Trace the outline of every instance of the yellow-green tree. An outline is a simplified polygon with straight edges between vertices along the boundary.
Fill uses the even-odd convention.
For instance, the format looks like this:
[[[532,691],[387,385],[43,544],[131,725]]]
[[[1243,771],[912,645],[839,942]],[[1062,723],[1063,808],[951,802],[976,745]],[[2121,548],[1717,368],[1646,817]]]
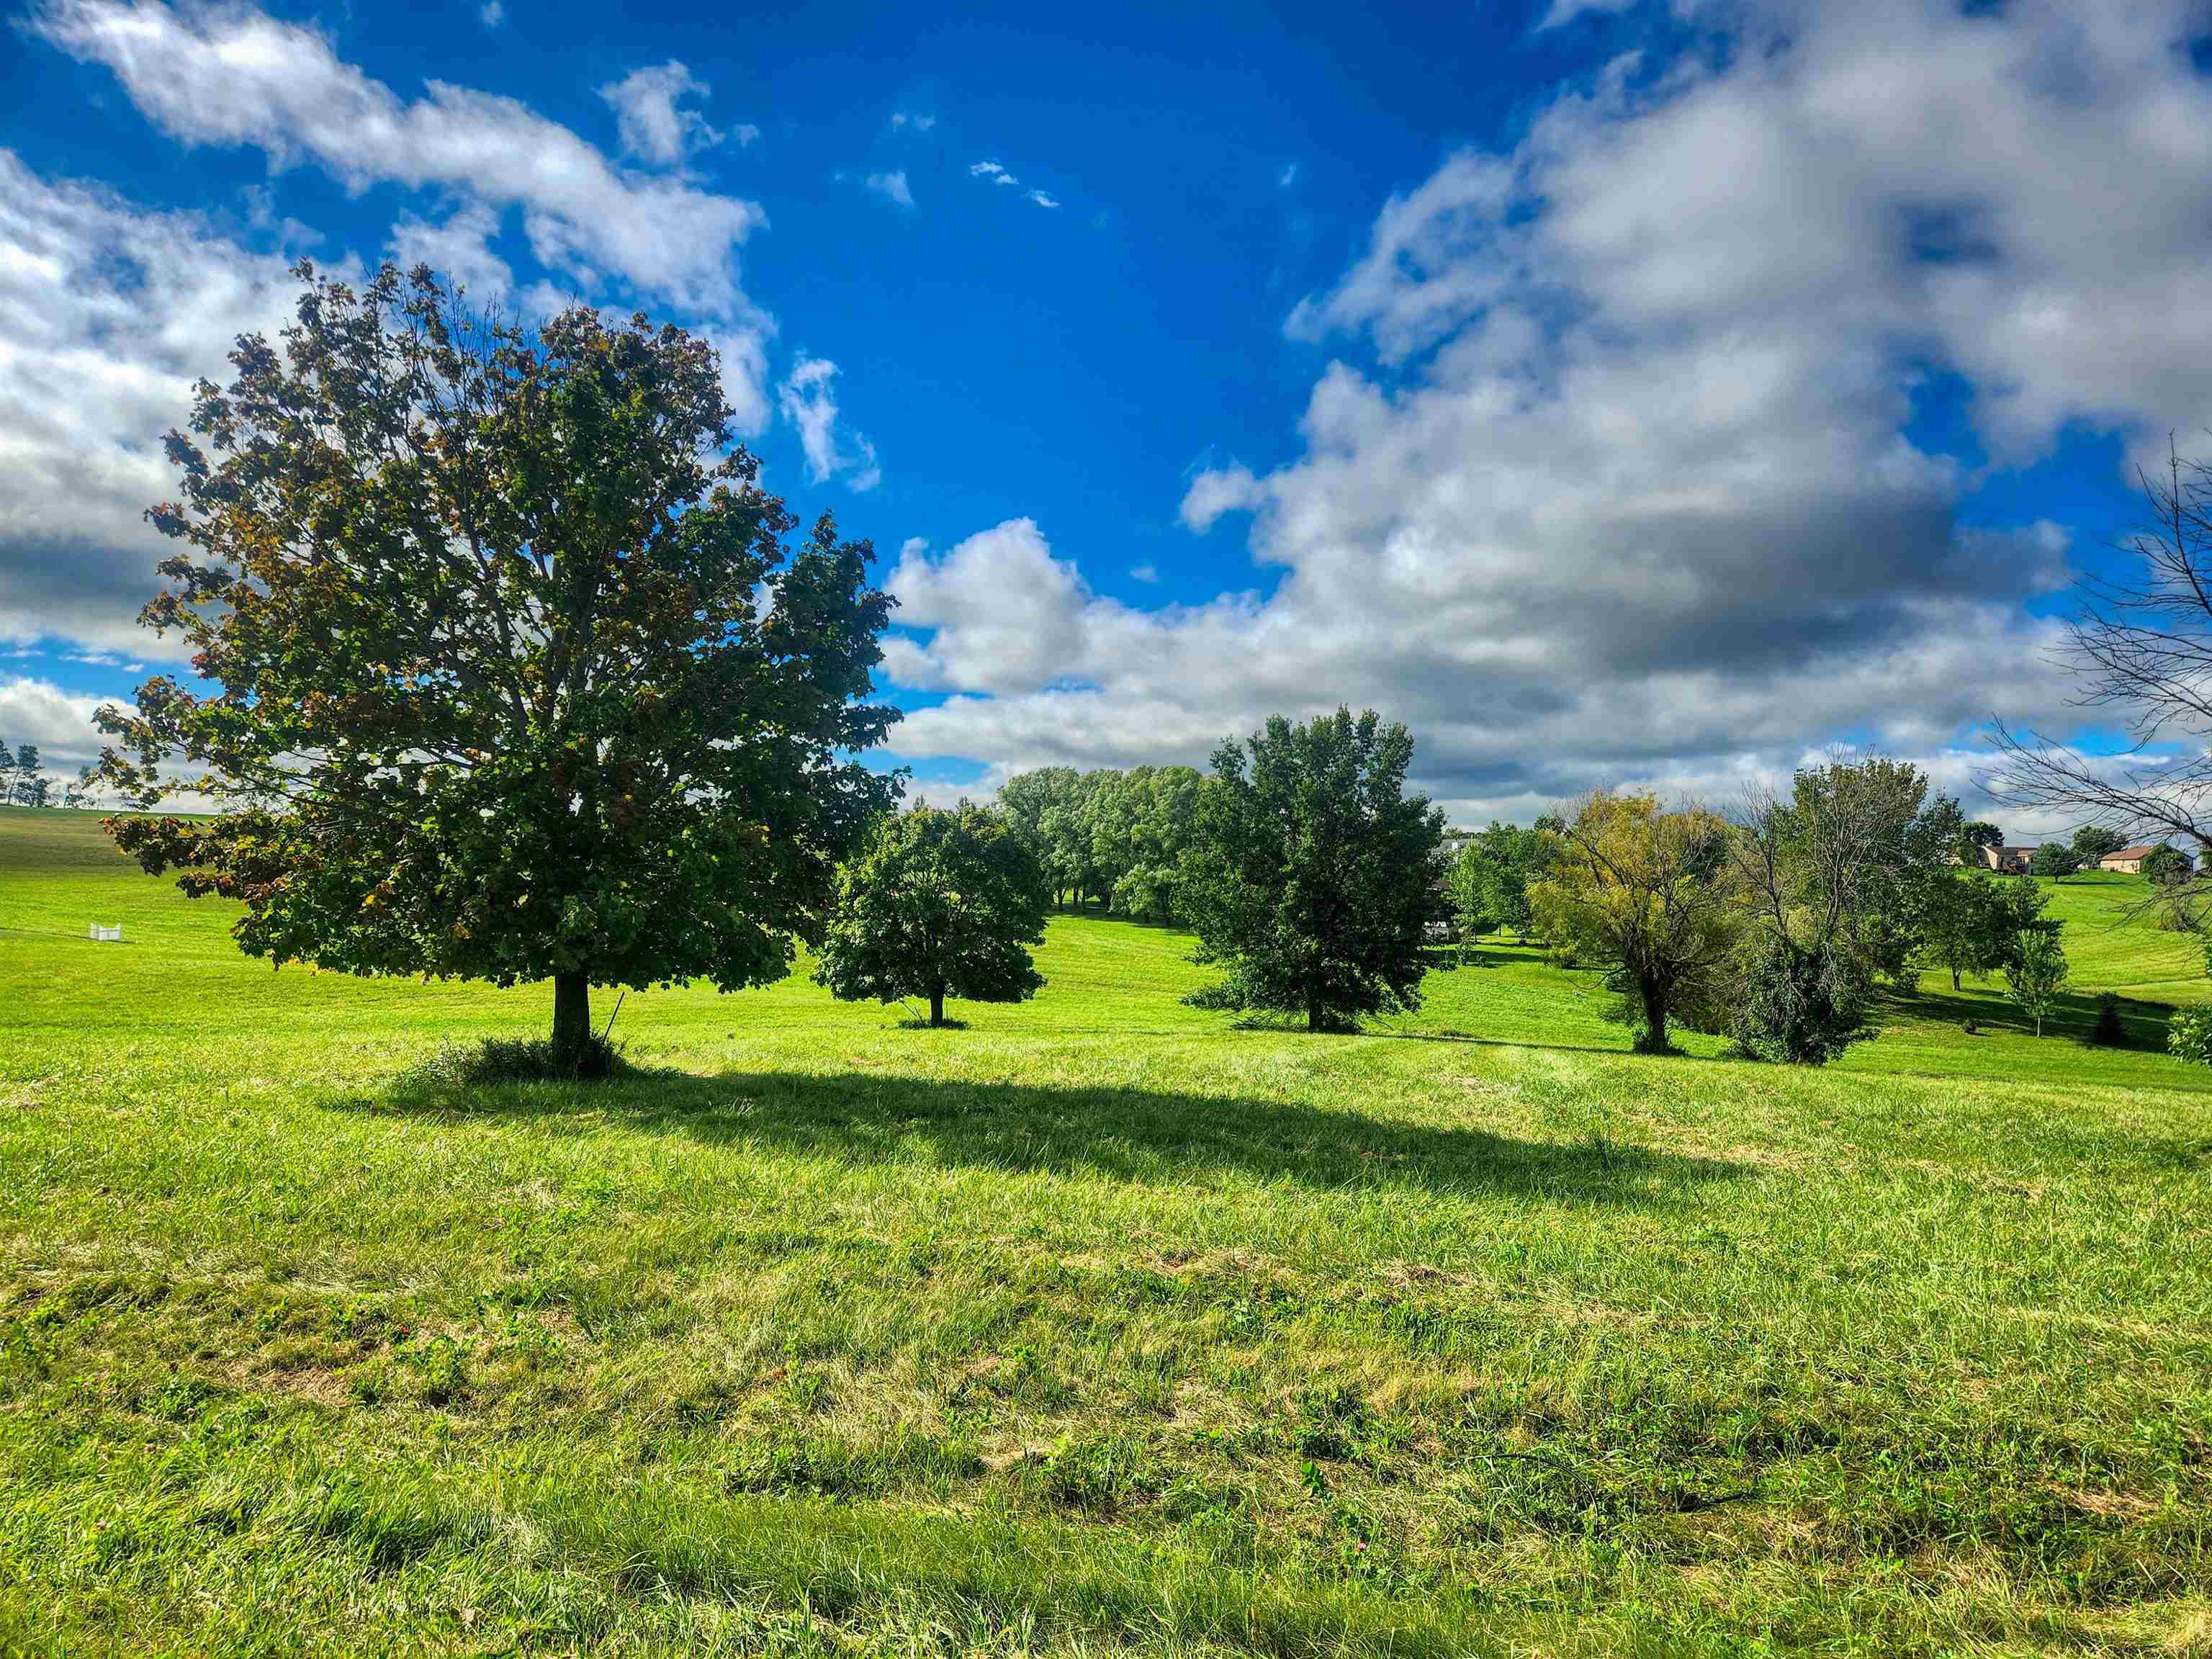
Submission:
[[[1668,811],[1652,794],[1600,790],[1584,798],[1568,818],[1546,873],[1529,887],[1536,921],[1553,938],[1575,945],[1584,957],[1609,966],[1609,981],[1623,996],[1619,1016],[1638,1028],[1637,1048],[1644,1053],[1670,1053],[1667,1028],[1670,1018],[1700,1028],[1715,1024],[1721,1009],[1741,911],[1731,897],[1728,824],[1702,806]]]

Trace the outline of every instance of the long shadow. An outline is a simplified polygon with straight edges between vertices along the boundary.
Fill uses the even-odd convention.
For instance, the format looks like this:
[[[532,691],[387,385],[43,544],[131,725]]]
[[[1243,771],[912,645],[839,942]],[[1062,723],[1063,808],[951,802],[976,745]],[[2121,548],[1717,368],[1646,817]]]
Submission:
[[[1390,1121],[1348,1110],[1289,1102],[1106,1088],[1072,1088],[929,1079],[873,1073],[728,1073],[714,1076],[653,1071],[594,1084],[470,1087],[397,1085],[383,1097],[333,1103],[350,1110],[442,1118],[558,1118],[622,1122],[645,1132],[686,1135],[705,1145],[758,1145],[869,1163],[927,1161],[1017,1172],[1094,1172],[1148,1183],[1218,1173],[1326,1188],[1411,1186],[1437,1193],[1483,1193],[1611,1203],[1661,1203],[1743,1171],[1730,1162],[1604,1140],[1557,1142],[1519,1139],[1474,1127],[1438,1127]]]
[[[1896,999],[1893,1006],[1923,1018],[2033,1035],[2035,1024],[1998,991],[1985,998],[1945,990],[1924,990]],[[2164,1051],[2168,1022],[2174,1005],[2122,996],[2118,1007],[2124,1039],[2113,1048]],[[2099,1016],[2100,995],[2062,991],[2044,1024],[2044,1035],[2088,1042]]]

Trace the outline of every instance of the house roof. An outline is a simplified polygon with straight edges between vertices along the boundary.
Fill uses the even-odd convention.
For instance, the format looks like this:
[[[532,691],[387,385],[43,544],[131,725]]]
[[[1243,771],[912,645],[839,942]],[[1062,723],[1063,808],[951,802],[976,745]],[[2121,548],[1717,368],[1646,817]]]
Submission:
[[[2104,855],[2104,860],[2100,861],[2120,860],[2140,860],[2159,849],[2161,843],[2128,847]]]

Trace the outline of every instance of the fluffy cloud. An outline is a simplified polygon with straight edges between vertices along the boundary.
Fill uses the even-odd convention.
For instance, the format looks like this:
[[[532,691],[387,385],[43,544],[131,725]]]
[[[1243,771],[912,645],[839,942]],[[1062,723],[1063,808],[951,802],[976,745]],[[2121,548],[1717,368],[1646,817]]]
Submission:
[[[97,759],[101,740],[91,724],[94,714],[103,703],[115,700],[74,695],[44,679],[17,676],[0,678],[0,743],[10,750],[27,742],[39,748],[42,770],[58,781],[72,780],[83,767]]]
[[[132,619],[158,584],[154,568],[164,544],[142,520],[145,507],[175,493],[158,441],[189,406],[193,380],[220,368],[234,335],[253,328],[272,332],[288,320],[294,294],[282,255],[251,252],[226,240],[196,214],[143,214],[103,189],[42,182],[11,153],[0,150],[0,640],[53,635],[132,652],[160,649]]]
[[[817,483],[844,474],[847,486],[858,493],[872,489],[881,479],[873,446],[861,434],[848,429],[842,439],[839,431],[839,411],[833,383],[839,371],[834,362],[802,356],[778,389],[778,404],[784,416],[797,430],[806,460],[809,480]]]
[[[2064,729],[2078,718],[2047,658],[2057,632],[2023,604],[2063,580],[2066,533],[2046,523],[1968,532],[1958,516],[1976,478],[1905,435],[1928,365],[1966,376],[1980,436],[2002,459],[2033,459],[2071,422],[2131,430],[2202,427],[2212,395],[2211,100],[2189,60],[2181,4],[2092,13],[2045,0],[1963,13],[1934,0],[1875,0],[1844,8],[1776,3],[1685,12],[1707,34],[1672,65],[1625,61],[1541,113],[1511,154],[1462,153],[1381,210],[1364,256],[1287,319],[1286,332],[1340,350],[1308,399],[1297,459],[1267,474],[1223,467],[1194,479],[1182,513],[1194,530],[1249,512],[1254,557],[1283,574],[1270,598],[1140,614],[1091,594],[1032,526],[1006,526],[897,576],[915,595],[895,668],[951,696],[901,726],[901,750],[1024,764],[1191,758],[1269,712],[1371,702],[1415,726],[1426,784],[1464,814],[1528,811],[1594,783],[1639,778],[1716,795],[1783,773],[1812,747],[1845,735],[1923,759],[1948,787],[1970,787],[1967,731],[1990,714]]]
[[[677,167],[689,154],[719,144],[724,137],[696,108],[678,107],[683,100],[695,94],[703,101],[712,90],[679,62],[672,60],[663,64],[636,69],[619,81],[599,88],[599,94],[617,112],[620,142],[623,153],[659,167]]]
[[[588,292],[617,283],[694,313],[758,325],[762,319],[739,287],[735,250],[766,218],[755,203],[703,190],[679,177],[621,172],[595,147],[514,100],[434,81],[411,102],[337,57],[322,34],[246,8],[181,11],[155,0],[56,0],[34,16],[36,31],[73,56],[110,67],[139,110],[171,136],[185,143],[257,146],[280,168],[311,158],[356,191],[380,182],[446,191],[495,210],[518,209],[534,258]],[[678,158],[704,127],[694,112],[675,111],[668,70],[695,88],[679,64],[631,76],[663,76],[658,90],[617,105],[626,139]]]

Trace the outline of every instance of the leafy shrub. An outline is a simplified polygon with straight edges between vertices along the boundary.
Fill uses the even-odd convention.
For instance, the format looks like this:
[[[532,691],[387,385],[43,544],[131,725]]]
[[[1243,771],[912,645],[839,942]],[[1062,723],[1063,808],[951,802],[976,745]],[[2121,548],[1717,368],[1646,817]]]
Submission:
[[[2106,991],[2100,995],[2097,1018],[2091,1034],[2091,1042],[2103,1045],[2118,1045],[2125,1042],[2126,1034],[2119,1012],[2119,998],[2116,993]]]
[[[2168,1023],[2167,1045],[2171,1053],[2185,1061],[2212,1066],[2212,1008],[2176,1011]]]
[[[1838,939],[1806,951],[1770,934],[1762,934],[1745,950],[1730,1024],[1731,1035],[1746,1053],[1770,1060],[1809,1065],[1821,1065],[1869,1033],[1865,1018],[1869,987],[1864,968]]]

